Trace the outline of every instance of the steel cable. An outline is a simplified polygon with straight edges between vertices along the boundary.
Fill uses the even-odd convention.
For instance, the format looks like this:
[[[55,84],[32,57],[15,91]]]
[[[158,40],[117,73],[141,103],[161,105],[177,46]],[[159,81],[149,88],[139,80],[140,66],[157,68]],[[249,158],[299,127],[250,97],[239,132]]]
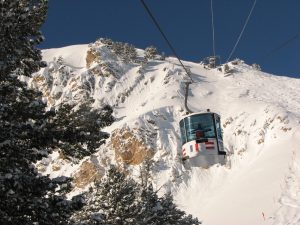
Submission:
[[[256,4],[257,0],[254,0],[254,2],[251,9],[249,14],[242,29],[238,38],[228,58],[226,61],[227,62],[229,61],[233,54],[236,49],[237,46],[242,36],[244,31],[251,16]]]

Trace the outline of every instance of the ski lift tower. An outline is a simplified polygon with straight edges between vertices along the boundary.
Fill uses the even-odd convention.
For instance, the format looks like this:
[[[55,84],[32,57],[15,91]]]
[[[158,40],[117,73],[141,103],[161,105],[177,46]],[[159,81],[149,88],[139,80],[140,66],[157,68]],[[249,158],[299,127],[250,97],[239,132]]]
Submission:
[[[205,58],[202,60],[202,64],[203,63],[205,68],[210,69],[216,68],[216,67],[220,65],[220,56],[209,56]]]

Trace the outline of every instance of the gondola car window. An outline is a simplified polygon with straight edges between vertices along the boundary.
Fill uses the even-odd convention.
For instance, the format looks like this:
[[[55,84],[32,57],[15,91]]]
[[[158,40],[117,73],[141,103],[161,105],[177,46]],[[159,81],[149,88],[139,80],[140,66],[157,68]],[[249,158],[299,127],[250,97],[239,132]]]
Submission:
[[[222,139],[222,131],[221,127],[220,118],[218,115],[216,118],[216,124],[217,134],[219,139]]]
[[[201,138],[215,138],[213,123],[213,119],[211,114],[202,114],[200,115],[195,115],[185,118],[185,124],[187,132],[187,141],[196,140],[194,139]],[[202,136],[200,136],[196,134],[200,134]]]
[[[180,123],[180,128],[181,136],[182,144],[186,143],[187,142],[186,131],[184,123],[184,120],[181,120]]]

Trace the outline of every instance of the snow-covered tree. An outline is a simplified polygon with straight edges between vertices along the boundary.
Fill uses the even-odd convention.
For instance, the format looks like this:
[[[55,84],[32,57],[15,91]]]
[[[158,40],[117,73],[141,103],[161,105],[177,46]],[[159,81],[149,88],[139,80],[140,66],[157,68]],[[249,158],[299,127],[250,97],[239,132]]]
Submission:
[[[227,74],[232,72],[232,70],[227,63],[225,65],[224,63],[223,70],[224,74]]]
[[[52,136],[55,140],[60,140],[56,145],[61,149],[63,154],[68,158],[74,160],[81,159],[86,156],[93,154],[99,146],[105,143],[105,139],[109,137],[109,134],[101,131],[100,129],[106,126],[111,125],[115,118],[112,115],[112,108],[108,105],[104,106],[100,109],[93,109],[91,106],[94,100],[91,99],[80,105],[78,109],[74,109],[74,106],[67,104],[62,105],[57,111],[55,116],[52,120],[51,127],[49,130],[49,135],[47,136]]]
[[[32,165],[48,153],[47,148],[53,144],[53,140],[46,135],[48,132],[46,124],[52,113],[45,111],[45,105],[41,100],[42,94],[32,90],[28,90],[26,84],[20,81],[17,75],[24,75],[29,76],[34,72],[38,70],[41,64],[41,58],[40,51],[33,46],[41,40],[39,29],[45,18],[47,7],[47,1],[5,0],[0,2],[1,9],[0,38],[1,43],[0,52],[0,200],[0,224],[25,224],[64,224],[73,208],[72,202],[65,199],[64,195],[70,186],[69,178],[51,179],[46,176],[41,176]]]
[[[87,195],[87,203],[83,208],[83,209],[73,216],[72,221],[74,224],[89,225],[95,224],[100,225],[125,225],[129,224],[148,225],[167,225],[171,224],[178,225],[196,225],[200,224],[197,218],[193,218],[189,215],[186,215],[184,211],[178,209],[174,203],[171,195],[166,195],[162,197],[158,197],[157,193],[153,190],[152,185],[144,186],[139,184],[130,178],[126,177],[124,173],[118,171],[115,167],[111,167],[106,174],[103,179],[94,186]],[[144,168],[147,170],[148,167]]]
[[[105,46],[113,52],[122,59],[125,63],[134,62],[136,61],[137,57],[137,53],[136,48],[132,45],[127,43],[119,42],[115,42],[110,39],[102,38],[96,41],[98,41],[105,45]]]
[[[168,225],[170,224],[175,225],[197,225],[201,224],[196,217],[195,219],[190,215],[186,215],[186,213],[178,208],[174,203],[171,195],[167,194],[159,198],[157,194],[153,189],[150,184],[146,189],[143,189],[139,202],[139,206],[138,207],[140,211],[137,214],[137,219],[139,222],[139,224]]]
[[[8,75],[7,77],[3,76],[0,77],[0,164],[0,224],[33,224],[33,222],[42,222],[48,225],[52,219],[50,215],[52,213],[57,214],[56,209],[53,211],[49,209],[49,205],[54,205],[61,201],[55,197],[54,193],[55,189],[58,185],[47,177],[39,176],[32,164],[47,154],[47,152],[42,150],[47,146],[48,141],[44,134],[43,124],[48,115],[44,110],[45,105],[41,101],[37,100],[33,101],[33,97],[37,99],[38,95],[32,91],[26,90],[25,85],[16,78]],[[58,220],[62,219],[59,214]],[[53,221],[58,221],[54,218]]]
[[[111,48],[114,53],[119,56],[121,56],[123,53],[123,46],[124,44],[120,42],[113,42],[112,46]]]
[[[0,75],[6,75],[14,71],[20,74],[29,76],[33,71],[37,71],[41,65],[44,66],[44,64],[41,60],[40,50],[36,49],[34,46],[38,44],[44,39],[39,30],[45,19],[47,10],[47,0],[0,0],[0,19],[1,23],[0,28]]]
[[[110,39],[108,38],[101,38],[99,39],[95,42],[99,42],[104,44],[110,49],[111,49],[114,42]]]
[[[154,161],[151,159],[146,159],[142,164],[140,168],[140,178],[141,182],[139,186],[139,191],[137,196],[138,200],[138,204],[137,206],[138,210],[137,217],[138,224],[149,224],[158,225],[162,224],[165,225],[171,224],[178,225],[196,225],[200,224],[197,218],[194,218],[190,215],[186,215],[186,213],[178,208],[174,203],[171,195],[167,194],[161,197],[158,196],[156,191],[154,191],[151,181],[154,167]]]
[[[258,71],[261,71],[261,68],[259,64],[255,63],[254,63],[250,66],[252,66],[252,68]]]
[[[169,194],[159,197],[156,191],[154,191],[151,181],[152,173],[153,169],[154,161],[150,159],[146,159],[143,163],[140,169],[140,176],[141,184],[139,185],[138,200],[138,212],[136,217],[138,224],[169,225],[169,224],[176,225],[196,225],[200,224],[197,218],[194,218],[190,215],[188,215],[183,211],[177,208],[178,207],[174,204],[172,196]]]
[[[135,47],[134,46],[127,43],[125,43],[124,46],[122,57],[124,61],[128,63],[129,62],[135,62],[137,57],[137,52]]]
[[[151,182],[152,175],[151,173],[151,169],[153,165],[153,160],[148,160],[148,159],[144,161],[140,167],[140,172],[139,170],[140,174],[139,178],[140,180],[140,184],[141,186],[146,188],[147,187],[148,187],[149,182]]]
[[[195,219],[190,215],[186,215],[186,213],[178,208],[174,203],[171,195],[167,194],[161,197],[158,196],[157,192],[153,190],[151,183],[147,187],[139,186],[140,188],[137,198],[138,199],[138,203],[137,207],[139,211],[136,215],[137,224],[146,225],[146,224],[161,225],[170,225],[168,224],[177,225],[197,225],[201,224],[196,217]]]
[[[63,126],[58,126],[54,111],[46,111],[41,92],[29,90],[26,84],[19,79],[19,75],[30,76],[39,69],[42,64],[40,51],[34,46],[42,40],[39,30],[45,19],[47,8],[47,0],[1,0],[0,5],[0,39],[1,43],[0,50],[0,200],[0,224],[11,225],[21,224],[26,225],[38,224],[40,225],[65,224],[73,211],[81,206],[81,201],[66,199],[65,195],[70,189],[70,178],[62,177],[51,179],[38,173],[34,165],[39,160],[46,156],[52,149],[60,147],[59,143],[63,142],[73,144],[85,142],[94,147],[94,140],[95,134],[93,133],[90,139],[71,140],[72,136],[66,139]],[[90,128],[83,127],[84,137],[86,137]],[[111,115],[111,110],[107,109],[104,118]],[[99,126],[103,126],[107,122],[101,121]],[[97,124],[96,120],[92,122]]]
[[[84,206],[81,211],[76,214],[72,219],[73,223],[78,224],[84,224],[89,225],[94,224],[125,225],[137,224],[136,218],[137,208],[137,203],[136,194],[138,191],[138,187],[136,183],[131,179],[126,178],[125,174],[120,172],[112,165],[100,182],[95,183],[94,187],[90,189],[90,191],[87,195],[87,205]]]
[[[157,47],[151,46],[150,46],[146,48],[145,51],[145,58],[148,60],[155,59],[155,58],[158,54],[158,52],[156,48]]]

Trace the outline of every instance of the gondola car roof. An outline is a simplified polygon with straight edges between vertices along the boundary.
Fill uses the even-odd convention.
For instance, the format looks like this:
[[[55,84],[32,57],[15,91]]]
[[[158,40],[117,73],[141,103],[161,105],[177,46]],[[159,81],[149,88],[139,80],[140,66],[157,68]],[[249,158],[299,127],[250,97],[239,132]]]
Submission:
[[[215,114],[219,116],[221,116],[219,114],[214,112],[208,111],[206,112],[204,112],[192,113],[181,117],[180,121],[185,118],[190,117],[196,115],[200,115],[211,114]]]

